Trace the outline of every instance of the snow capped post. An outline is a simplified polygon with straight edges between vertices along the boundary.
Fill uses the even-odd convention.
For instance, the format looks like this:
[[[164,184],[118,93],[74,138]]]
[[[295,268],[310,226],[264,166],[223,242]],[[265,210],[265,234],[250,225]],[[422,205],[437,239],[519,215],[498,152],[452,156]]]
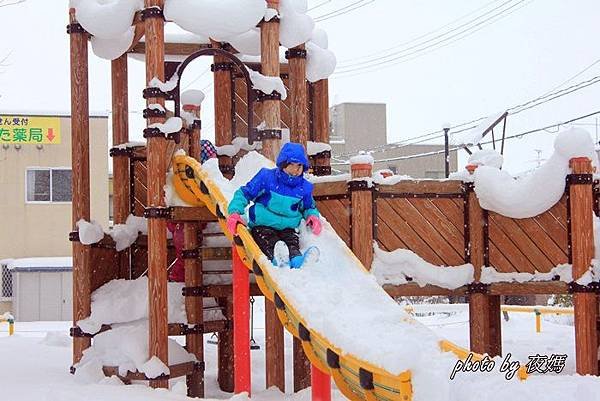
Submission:
[[[584,157],[578,157],[570,159],[572,174],[567,177],[570,213],[570,225],[572,274],[574,282],[570,286],[574,301],[574,313],[576,360],[576,370],[578,374],[587,375],[598,375],[597,338],[596,324],[598,311],[597,296],[595,292],[590,292],[587,286],[578,284],[578,280],[589,271],[594,254],[593,219],[592,167],[590,158]]]
[[[348,188],[351,198],[351,247],[354,253],[366,268],[370,270],[373,259],[373,241],[374,237],[373,232],[374,223],[373,214],[374,207],[373,198],[373,193],[374,185],[372,179],[372,172],[374,160],[371,155],[362,153],[350,159],[352,180],[348,182]]]
[[[164,364],[168,366],[167,276],[165,270],[167,265],[166,212],[163,190],[166,178],[166,139],[164,133],[159,129],[148,127],[143,134],[147,139],[147,162],[148,168],[147,191],[147,207],[144,213],[148,219],[148,283],[149,315],[149,357],[157,357]],[[164,65],[164,19],[163,12],[164,0],[144,0],[145,9],[141,12],[145,27],[146,50],[146,82],[150,82],[155,78],[163,83],[165,78]],[[147,104],[158,104],[164,107],[164,94],[153,93],[147,96]],[[149,382],[152,387],[168,388],[168,379],[154,379]],[[164,123],[164,116],[148,116],[147,122],[149,126],[156,123]]]
[[[226,58],[222,56],[214,56],[214,64],[210,67],[214,74],[214,101],[215,123],[215,145],[218,147],[231,144],[233,137],[233,118],[234,118],[232,106],[233,64]],[[219,168],[226,178],[231,178],[234,173],[232,158],[225,155],[219,155]],[[227,50],[229,45],[214,41],[210,41],[215,46]]]
[[[90,199],[89,142],[89,110],[88,87],[88,34],[77,21],[74,7],[69,12],[69,19],[68,32],[70,36],[71,97],[71,117],[72,181],[72,226],[75,231],[77,222],[81,219],[90,221]],[[91,312],[91,269],[88,248],[76,240],[73,244],[73,321],[76,322],[88,317]],[[89,348],[91,344],[90,338],[73,336],[73,364],[79,362],[85,349]]]
[[[266,347],[266,387],[277,386],[283,393],[285,390],[285,371],[283,326],[279,320],[273,302],[265,301]],[[267,128],[262,131],[262,153],[268,158],[274,161],[280,149],[281,132],[280,101],[281,95],[276,92],[265,94],[259,97],[262,102],[263,117]],[[268,20],[264,19],[260,24],[261,38],[261,74],[270,77],[280,77],[279,42],[280,44],[279,25],[280,20],[277,15]],[[267,0],[267,7],[279,12],[279,0]]]

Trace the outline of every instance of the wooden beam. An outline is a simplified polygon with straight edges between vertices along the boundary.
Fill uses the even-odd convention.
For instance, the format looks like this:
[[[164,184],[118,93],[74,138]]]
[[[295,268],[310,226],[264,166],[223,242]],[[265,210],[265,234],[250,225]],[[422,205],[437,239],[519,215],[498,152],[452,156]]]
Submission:
[[[313,197],[331,196],[342,195],[347,195],[347,183],[346,179],[341,181],[337,181],[318,183],[314,184],[313,191]]]
[[[228,325],[227,330],[219,333],[218,352],[218,367],[217,380],[221,390],[227,392],[234,392],[234,374],[233,369],[234,365],[233,348],[233,335],[232,324]],[[219,304],[224,307],[225,316],[228,322],[233,322],[233,301],[232,303],[231,292],[229,297],[218,299]]]
[[[148,281],[149,315],[149,349],[150,357],[157,356],[164,364],[168,365],[167,276],[166,269],[167,263],[166,218],[150,218],[148,222]],[[165,185],[166,169],[166,141],[164,137],[155,136],[147,138],[147,164],[148,168],[147,191],[147,207],[165,207],[163,189]],[[164,82],[164,19],[155,17],[145,19],[146,55],[146,84],[155,77]],[[164,0],[145,0],[144,4],[146,8],[157,7],[164,10]],[[151,380],[150,385],[155,388],[168,388],[168,380]],[[154,104],[164,105],[164,98],[147,98],[147,105]],[[152,117],[148,119],[148,124],[165,122],[163,117]]]
[[[363,190],[355,190],[350,192],[351,200],[351,238],[352,250],[367,270],[370,270],[373,259],[373,192],[369,189]],[[352,180],[359,180],[364,177],[370,179],[372,175],[372,164],[353,164],[351,167]]]
[[[592,182],[590,178],[590,182],[585,184],[573,183],[569,185],[569,197],[571,224],[571,241],[572,269],[573,281],[577,280],[587,273],[591,265],[594,255],[593,202]],[[597,296],[594,292],[581,292],[576,290],[573,296],[574,300],[574,316],[576,360],[576,370],[579,375],[598,375],[597,334],[598,303]],[[592,174],[592,167],[590,158],[572,158],[570,163],[573,174]]]
[[[190,221],[213,222],[218,220],[205,206],[203,207],[172,207],[172,220],[179,221]]]
[[[212,47],[210,44],[182,43],[165,43],[165,55],[172,56],[188,56],[192,54],[197,51]],[[139,54],[144,54],[146,49],[147,44],[144,42],[139,42],[132,46],[132,47],[129,51],[130,53]]]
[[[215,131],[215,146],[231,145],[233,139],[232,110],[233,101],[232,97],[233,91],[232,87],[233,83],[232,76],[233,71],[230,69],[215,69],[214,74],[214,95]],[[229,168],[232,164],[232,158],[227,156],[219,156],[219,166],[223,168]],[[214,65],[232,63],[227,58],[220,56],[214,56]],[[220,43],[213,41],[213,47],[221,47]],[[233,174],[224,174],[227,178],[231,178]]]
[[[429,193],[430,194],[458,194],[462,193],[462,187],[463,185],[461,181],[447,180],[449,181],[424,181],[415,180],[411,181],[402,181],[393,185],[381,185],[378,191],[382,194],[406,193],[417,194]]]
[[[328,80],[324,79],[313,83],[312,116],[313,120],[314,138],[315,142],[329,143],[329,107],[328,84]],[[315,161],[315,167],[330,167],[330,158],[317,158]]]
[[[128,81],[127,76],[128,70],[127,59],[127,55],[123,55],[111,62],[112,100],[112,140],[113,146],[124,144],[129,141],[128,128]],[[129,214],[129,158],[125,156],[113,156],[112,160],[113,166],[113,216],[115,224],[124,224]]]
[[[77,222],[81,219],[90,220],[90,182],[89,159],[89,108],[88,85],[88,34],[84,32],[78,32],[74,30],[70,35],[71,104],[71,144],[72,166],[72,229],[77,230]],[[91,268],[89,258],[89,249],[79,242],[73,242],[73,323],[88,317],[91,312]],[[90,339],[83,337],[73,337],[73,364],[79,362],[85,349],[91,345]],[[71,24],[77,24],[75,9],[71,8],[69,12],[69,20]]]
[[[203,285],[202,270],[202,260],[199,258],[184,258],[185,276],[185,283],[186,287],[199,287]],[[203,313],[203,297],[185,297],[185,305],[187,320],[189,324],[204,324]],[[204,371],[200,371],[196,370],[188,374],[186,379],[187,385],[187,393],[189,397],[204,398]],[[204,348],[203,333],[186,334],[186,347],[187,351],[193,354],[199,362],[204,362]],[[184,223],[184,248],[187,250],[197,250],[199,245],[198,236],[199,228],[197,223]]]
[[[560,281],[551,281],[549,282],[504,283],[492,283],[489,287],[489,295],[511,295],[534,294],[544,295],[547,294],[568,294],[568,287],[567,283]],[[409,296],[432,296],[436,295],[445,296],[465,296],[468,290],[463,286],[453,290],[432,285],[427,285],[422,287],[415,283],[408,283],[400,285],[393,285],[387,284],[383,285],[383,289],[392,297]]]

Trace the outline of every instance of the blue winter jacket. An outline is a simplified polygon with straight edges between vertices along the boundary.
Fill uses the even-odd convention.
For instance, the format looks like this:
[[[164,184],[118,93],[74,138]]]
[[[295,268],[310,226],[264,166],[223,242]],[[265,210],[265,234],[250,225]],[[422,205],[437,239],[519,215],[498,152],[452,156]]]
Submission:
[[[301,176],[294,177],[282,170],[285,163],[302,163],[305,172],[308,168],[308,163],[302,144],[292,143],[285,143],[277,159],[277,168],[271,169],[263,168],[244,186],[240,187],[235,193],[228,207],[229,214],[235,213],[244,214],[245,208],[250,202],[254,202],[249,211],[249,227],[258,226],[268,226],[278,230],[298,227],[302,218],[306,218],[311,215],[320,216],[312,195],[313,185]]]

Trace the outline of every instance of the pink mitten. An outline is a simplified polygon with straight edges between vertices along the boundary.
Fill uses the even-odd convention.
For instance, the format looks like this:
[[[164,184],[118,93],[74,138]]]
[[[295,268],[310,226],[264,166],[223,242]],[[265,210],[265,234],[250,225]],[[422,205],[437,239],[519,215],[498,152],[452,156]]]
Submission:
[[[244,225],[246,224],[240,215],[241,214],[235,213],[233,213],[228,216],[226,224],[228,229],[234,236],[236,233],[236,228],[238,223]]]
[[[312,230],[315,235],[319,235],[322,229],[322,225],[320,221],[319,217],[318,217],[314,215],[311,215],[307,218],[306,222],[308,226],[311,226]]]

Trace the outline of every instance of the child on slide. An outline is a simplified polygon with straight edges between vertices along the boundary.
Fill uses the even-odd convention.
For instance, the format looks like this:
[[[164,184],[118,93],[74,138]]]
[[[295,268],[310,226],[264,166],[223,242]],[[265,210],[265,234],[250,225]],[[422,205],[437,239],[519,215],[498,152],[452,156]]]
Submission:
[[[319,235],[322,228],[319,213],[312,195],[313,185],[304,178],[303,174],[308,168],[308,162],[303,146],[297,143],[286,143],[281,150],[276,163],[277,167],[272,169],[262,168],[245,186],[239,187],[229,205],[228,211],[227,228],[235,234],[237,223],[246,224],[241,216],[250,202],[254,203],[249,209],[249,218],[248,225],[255,241],[262,251],[276,266],[280,263],[274,257],[275,244],[279,241],[283,241],[288,247],[290,268],[300,268],[304,262],[304,255],[300,252],[298,228],[303,217],[306,221],[306,224],[311,227],[314,234]]]

